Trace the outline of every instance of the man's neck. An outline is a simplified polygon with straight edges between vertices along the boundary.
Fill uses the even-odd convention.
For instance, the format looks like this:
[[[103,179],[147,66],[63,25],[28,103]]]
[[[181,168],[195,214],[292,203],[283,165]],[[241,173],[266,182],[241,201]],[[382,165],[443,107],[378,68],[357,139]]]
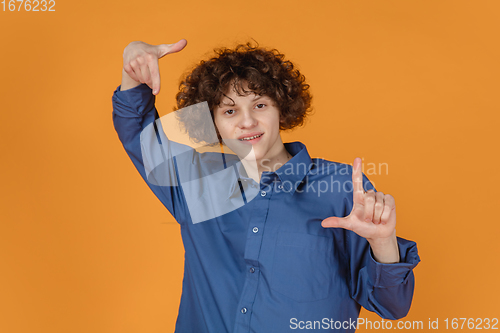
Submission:
[[[253,179],[259,184],[261,176],[264,171],[270,172],[274,172],[287,162],[292,158],[291,153],[290,155],[283,145],[283,150],[277,155],[270,159],[266,158],[260,160],[242,159],[241,161],[243,165],[248,176]]]

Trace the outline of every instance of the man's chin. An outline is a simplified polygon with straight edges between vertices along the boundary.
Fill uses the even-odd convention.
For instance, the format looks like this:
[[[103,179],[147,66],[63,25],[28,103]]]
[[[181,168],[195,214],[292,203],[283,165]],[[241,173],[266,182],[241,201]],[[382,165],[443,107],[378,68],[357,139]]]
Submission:
[[[254,156],[253,151],[253,146],[248,144],[242,143],[240,140],[236,139],[225,139],[224,142],[227,147],[242,160],[253,159],[251,158],[256,159],[255,158],[251,156]]]

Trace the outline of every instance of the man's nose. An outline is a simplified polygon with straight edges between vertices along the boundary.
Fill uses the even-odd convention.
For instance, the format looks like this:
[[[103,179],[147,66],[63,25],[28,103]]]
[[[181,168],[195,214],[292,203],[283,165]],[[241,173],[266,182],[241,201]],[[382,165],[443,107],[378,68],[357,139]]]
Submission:
[[[251,111],[247,110],[241,112],[241,116],[239,120],[239,124],[238,124],[240,128],[251,128],[257,125],[257,120]]]

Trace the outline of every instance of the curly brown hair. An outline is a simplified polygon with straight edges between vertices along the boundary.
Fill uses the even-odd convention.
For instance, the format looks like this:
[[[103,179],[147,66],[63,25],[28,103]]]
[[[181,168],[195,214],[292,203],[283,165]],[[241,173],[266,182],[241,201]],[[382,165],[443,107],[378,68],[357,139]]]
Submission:
[[[218,140],[214,137],[213,126],[202,126],[207,121],[207,116],[197,119],[196,112],[184,111],[183,108],[202,102],[207,102],[213,122],[213,113],[231,87],[240,95],[252,93],[269,96],[274,102],[280,111],[280,130],[286,130],[303,125],[306,115],[312,111],[311,106],[312,97],[309,91],[309,85],[305,83],[305,78],[284,55],[275,49],[269,50],[248,43],[237,45],[234,49],[222,48],[213,50],[216,55],[207,61],[202,60],[181,82],[176,96],[177,107],[173,109],[177,112],[177,117],[190,137],[197,142],[215,143],[222,142],[220,136],[217,131]],[[247,90],[242,89],[243,82],[248,83]]]

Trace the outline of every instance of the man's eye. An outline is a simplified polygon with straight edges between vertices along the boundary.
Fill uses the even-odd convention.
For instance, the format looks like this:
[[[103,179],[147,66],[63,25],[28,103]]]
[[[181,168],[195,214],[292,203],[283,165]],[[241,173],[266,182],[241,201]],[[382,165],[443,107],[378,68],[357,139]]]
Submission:
[[[260,103],[262,104],[258,104],[257,103],[256,108],[261,109],[265,107],[267,105]]]
[[[230,115],[234,114],[235,111],[231,109],[232,110],[228,110],[223,113]]]

